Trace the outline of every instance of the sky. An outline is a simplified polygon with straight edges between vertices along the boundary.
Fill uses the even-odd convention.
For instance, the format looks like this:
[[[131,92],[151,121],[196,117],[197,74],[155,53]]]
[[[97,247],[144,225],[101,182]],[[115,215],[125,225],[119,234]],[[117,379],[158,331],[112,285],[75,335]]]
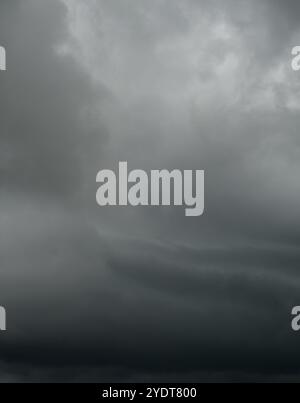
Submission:
[[[300,136],[300,75],[291,69],[291,49],[300,44],[300,2],[295,0],[52,0],[0,0],[0,43],[7,51],[7,71],[0,73],[0,304],[7,310],[7,332],[0,332],[0,381],[133,382],[298,381],[300,371],[300,335],[290,329],[292,306],[299,305],[300,222],[299,207]],[[180,169],[205,170],[205,214],[200,217],[185,217],[183,207],[99,207],[96,202],[96,173],[103,168],[117,170],[119,161],[128,161],[129,169]]]

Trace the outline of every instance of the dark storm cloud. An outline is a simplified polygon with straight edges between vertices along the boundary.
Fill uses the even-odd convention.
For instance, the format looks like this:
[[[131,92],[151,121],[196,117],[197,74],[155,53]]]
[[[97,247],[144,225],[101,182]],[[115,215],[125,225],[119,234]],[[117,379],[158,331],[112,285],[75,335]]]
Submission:
[[[1,293],[10,312],[10,331],[2,336],[1,355],[7,366],[15,362],[33,369],[41,366],[42,373],[54,367],[73,367],[66,378],[80,368],[103,368],[127,368],[127,375],[138,372],[145,374],[205,371],[246,371],[273,373],[289,372],[298,367],[297,336],[289,332],[289,320],[285,312],[297,301],[298,280],[294,268],[300,256],[297,250],[235,250],[193,250],[117,240],[104,241],[92,232],[57,215],[57,223],[47,223],[47,215],[43,211],[43,216],[32,229],[39,241],[35,255],[30,261],[39,271],[24,265],[24,258],[32,249],[32,241],[26,239],[26,234],[20,234],[15,240],[21,247],[17,253],[5,244],[6,258],[10,263],[3,274],[8,288]],[[286,330],[278,329],[278,322],[286,324]],[[287,270],[283,274],[280,266],[285,266]]]
[[[29,0],[20,2],[0,2],[0,43],[8,47],[8,71],[0,75],[1,94],[0,179],[1,268],[0,301],[8,310],[8,332],[2,334],[0,343],[2,380],[174,380],[294,379],[299,371],[298,337],[290,329],[290,307],[298,305],[299,273],[299,195],[299,86],[297,76],[290,71],[290,51],[298,32],[297,20],[298,2],[234,1],[79,1],[50,2]],[[181,209],[98,209],[95,202],[95,175],[100,168],[116,168],[118,160],[128,160],[130,169],[206,169],[206,213],[201,219],[187,220]]]
[[[299,121],[297,96],[299,92],[297,76],[290,71],[290,40],[296,29],[295,24],[288,24],[286,13],[278,5],[273,7],[270,2],[199,2],[173,2],[171,7],[168,2],[158,1],[151,3],[142,0],[134,9],[129,1],[121,7],[119,1],[91,3],[70,1],[69,5],[72,34],[78,46],[74,55],[96,81],[105,84],[115,98],[103,108],[102,120],[109,129],[109,145],[98,163],[98,170],[103,166],[115,169],[119,160],[128,160],[129,167],[150,169],[154,167],[206,169],[206,214],[201,220],[201,229],[197,220],[188,222],[175,211],[164,215],[145,211],[125,216],[124,212],[105,212],[109,217],[108,226],[112,229],[116,221],[116,231],[120,232],[120,223],[135,233],[156,236],[190,242],[215,237],[224,243],[224,233],[240,239],[251,237],[263,238],[267,241],[279,240],[277,234],[289,241],[292,237],[296,242],[300,234],[296,226],[290,224],[298,220],[298,156],[299,138],[297,131]],[[287,32],[274,34],[284,26]],[[101,216],[101,227],[107,218]]]
[[[93,92],[90,82],[71,60],[58,56],[55,48],[66,34],[64,21],[65,13],[64,7],[57,2],[45,2],[29,1],[25,2],[12,2],[12,7],[2,3],[1,17],[0,36],[6,46],[8,54],[8,70],[1,78],[1,190],[8,188],[19,191],[41,191],[44,197],[52,197],[56,195],[76,194],[82,182],[81,161],[88,149],[91,132],[88,127],[84,132],[82,118],[87,104],[93,102]],[[105,134],[98,131],[99,143]]]

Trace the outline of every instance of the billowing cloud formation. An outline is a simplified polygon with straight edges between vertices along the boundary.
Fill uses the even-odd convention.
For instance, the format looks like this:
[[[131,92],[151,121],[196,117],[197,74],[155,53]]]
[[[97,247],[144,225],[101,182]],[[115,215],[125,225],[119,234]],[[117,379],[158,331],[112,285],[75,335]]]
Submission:
[[[298,20],[300,9],[297,1],[213,1],[175,0],[47,1],[28,0],[0,2],[0,43],[7,47],[8,71],[0,75],[1,94],[0,177],[1,266],[0,303],[8,308],[8,331],[0,335],[2,380],[111,380],[259,380],[296,379],[299,369],[298,337],[290,329],[291,306],[299,305],[299,197],[299,77],[290,67],[292,49],[299,37]],[[178,208],[98,208],[95,199],[97,170],[104,168],[116,169],[119,160],[127,160],[131,169],[206,169],[206,212],[202,218],[186,218]]]

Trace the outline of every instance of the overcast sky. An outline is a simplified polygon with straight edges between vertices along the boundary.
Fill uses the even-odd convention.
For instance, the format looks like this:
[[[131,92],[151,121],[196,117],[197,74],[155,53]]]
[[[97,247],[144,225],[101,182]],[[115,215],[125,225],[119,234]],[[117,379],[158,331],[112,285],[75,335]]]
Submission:
[[[300,335],[291,331],[291,308],[299,303],[300,181],[300,74],[291,70],[291,49],[300,43],[300,3],[296,0],[58,0],[0,0],[0,44],[7,50],[7,71],[0,74],[0,302],[7,310],[7,332],[0,333],[0,380],[5,381],[132,381],[297,380],[300,372]],[[118,161],[128,161],[129,169],[205,169],[205,214],[201,217],[185,217],[183,207],[101,208],[96,204],[96,174],[101,169],[117,169]]]

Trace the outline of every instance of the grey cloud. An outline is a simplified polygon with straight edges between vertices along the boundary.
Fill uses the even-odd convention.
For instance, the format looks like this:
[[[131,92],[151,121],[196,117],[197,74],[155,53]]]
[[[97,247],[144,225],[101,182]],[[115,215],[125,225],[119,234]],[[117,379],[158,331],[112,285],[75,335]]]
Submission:
[[[5,38],[8,55],[8,70],[1,77],[2,96],[1,101],[1,187],[17,191],[42,193],[41,197],[50,197],[74,195],[82,185],[82,160],[88,150],[90,138],[94,135],[88,125],[84,128],[80,117],[89,103],[93,103],[95,95],[89,80],[72,61],[56,55],[56,47],[67,33],[64,27],[65,10],[57,1],[50,4],[46,2],[28,1],[14,3],[11,11],[2,17],[6,22],[10,22],[9,26],[1,24],[1,37]],[[101,142],[101,129],[98,133],[99,139],[99,149]],[[1,6],[5,10],[8,6]]]
[[[0,303],[8,308],[9,331],[0,336],[1,380],[14,380],[114,380],[295,380],[299,371],[299,351],[297,337],[290,329],[290,308],[298,304],[299,274],[299,195],[299,105],[295,99],[299,91],[298,77],[290,71],[290,49],[297,37],[298,2],[225,1],[76,1],[52,2],[29,0],[0,3],[0,39],[8,50],[9,70],[0,76],[1,96],[0,174],[1,274]],[[118,160],[128,160],[130,169],[206,169],[206,211],[203,217],[189,221],[180,208],[98,208],[95,201],[97,171],[102,168],[116,169]]]

